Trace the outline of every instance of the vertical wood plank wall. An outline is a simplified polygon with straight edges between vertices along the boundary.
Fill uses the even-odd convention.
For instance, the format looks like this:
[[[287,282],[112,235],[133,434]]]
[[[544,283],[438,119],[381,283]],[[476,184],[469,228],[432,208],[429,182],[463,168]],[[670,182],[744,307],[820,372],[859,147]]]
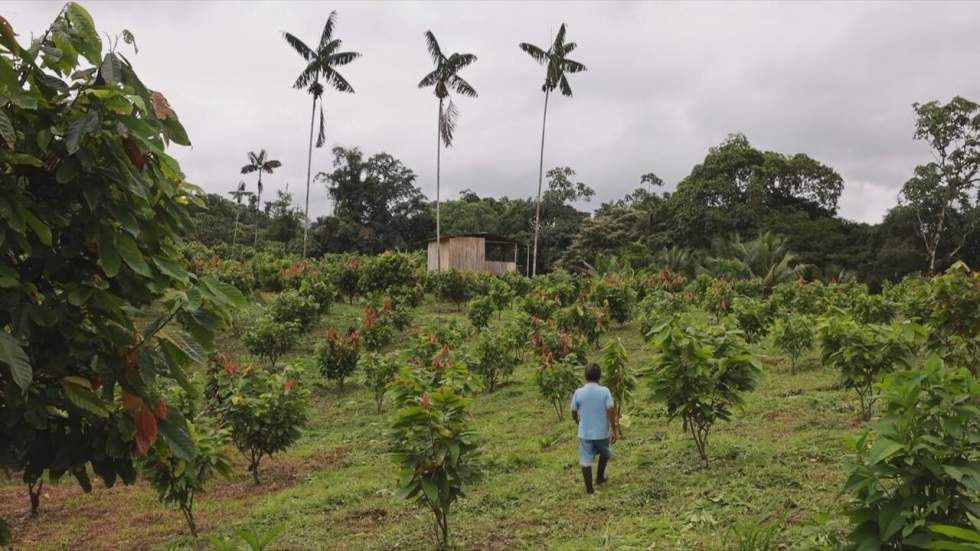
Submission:
[[[440,245],[434,241],[429,242],[427,252],[427,265],[430,272],[437,270],[437,247],[441,246],[442,266],[443,272],[452,269],[468,272],[487,272],[499,275],[511,271],[516,271],[516,262],[485,261],[485,239],[481,237],[462,237],[444,238]]]

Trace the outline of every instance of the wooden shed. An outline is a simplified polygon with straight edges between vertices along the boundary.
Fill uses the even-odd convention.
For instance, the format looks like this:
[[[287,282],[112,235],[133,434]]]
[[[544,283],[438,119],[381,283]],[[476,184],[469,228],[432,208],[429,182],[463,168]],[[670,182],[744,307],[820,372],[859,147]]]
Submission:
[[[485,234],[458,234],[442,236],[441,241],[431,240],[428,244],[427,265],[430,272],[438,271],[438,262],[437,253],[441,253],[441,266],[443,272],[452,269],[460,271],[490,273],[499,275],[509,272],[517,271],[517,243],[507,238]]]

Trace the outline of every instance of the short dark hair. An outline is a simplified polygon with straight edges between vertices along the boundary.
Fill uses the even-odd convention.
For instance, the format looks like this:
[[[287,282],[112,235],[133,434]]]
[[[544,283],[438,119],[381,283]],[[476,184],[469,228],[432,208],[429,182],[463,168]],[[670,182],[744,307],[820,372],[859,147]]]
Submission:
[[[594,363],[590,363],[585,369],[585,377],[586,381],[591,382],[599,382],[601,375],[601,370],[599,366]]]

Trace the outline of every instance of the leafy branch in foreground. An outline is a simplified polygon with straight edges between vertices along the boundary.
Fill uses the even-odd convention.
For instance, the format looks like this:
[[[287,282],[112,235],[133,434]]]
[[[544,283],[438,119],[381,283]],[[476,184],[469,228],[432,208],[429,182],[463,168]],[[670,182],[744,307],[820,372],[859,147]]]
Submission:
[[[176,160],[165,151],[170,144],[190,145],[187,135],[165,95],[144,85],[128,59],[112,45],[106,52],[89,13],[77,3],[68,3],[32,48],[21,48],[7,20],[0,22],[0,128],[0,276],[3,298],[0,314],[0,443],[0,467],[20,472],[30,488],[70,472],[85,491],[91,490],[90,472],[111,486],[118,480],[131,484],[137,476],[133,457],[145,455],[160,439],[181,460],[194,461],[187,423],[177,412],[169,412],[157,389],[168,379],[188,388],[187,368],[203,362],[218,329],[245,300],[237,289],[214,278],[188,273],[178,247],[193,230],[188,205],[203,206],[200,189],[187,181]]]

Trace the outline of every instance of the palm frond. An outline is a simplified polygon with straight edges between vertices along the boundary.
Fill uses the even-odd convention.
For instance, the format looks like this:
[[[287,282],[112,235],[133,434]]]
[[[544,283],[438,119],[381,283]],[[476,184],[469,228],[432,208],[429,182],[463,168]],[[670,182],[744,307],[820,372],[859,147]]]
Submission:
[[[438,65],[443,58],[443,54],[436,38],[430,29],[425,34],[427,48],[434,63]]]
[[[337,16],[337,12],[332,10],[325,23],[323,31],[322,31],[318,49],[324,47],[330,42],[335,23]]]
[[[419,82],[418,87],[423,88],[435,85],[438,81],[440,77],[440,71],[437,69],[429,73]]]
[[[242,166],[241,171],[242,174],[246,174],[254,172],[257,170],[257,166],[253,164],[248,164],[250,165],[246,165]]]
[[[451,73],[457,72],[463,68],[476,62],[478,57],[473,54],[464,54],[454,53],[447,61],[447,71]]]
[[[320,148],[324,145],[325,141],[325,124],[322,103],[321,101],[320,108],[319,125],[319,129],[318,136],[316,142],[316,147]]]
[[[283,35],[288,44],[300,55],[306,60],[309,60],[314,53],[302,40],[288,32],[284,32]]]
[[[578,45],[574,42],[571,42],[564,44],[562,48],[562,52],[561,52],[563,56],[568,54],[575,50],[576,46]]]
[[[277,160],[271,160],[262,165],[262,170],[267,173],[273,173],[274,169],[281,167],[281,162]]]
[[[258,157],[255,153],[250,151],[248,154],[248,157],[251,164],[256,164],[254,165],[260,164],[259,158]]]
[[[308,87],[313,82],[317,81],[320,77],[321,61],[319,58],[314,57],[303,71],[297,78],[293,85],[293,88],[298,89],[303,89]]]
[[[560,89],[563,96],[570,97],[573,95],[572,90],[564,74],[560,78],[558,84]]]
[[[346,65],[360,57],[362,54],[358,52],[349,51],[347,52],[340,52],[332,54],[327,58],[326,64],[330,66],[341,66]]]
[[[449,86],[458,93],[465,96],[475,98],[479,96],[476,91],[467,81],[456,75],[452,75],[448,80]]]
[[[564,45],[566,31],[566,27],[565,23],[562,23],[557,34],[556,35],[554,40],[552,50],[558,53]]]
[[[543,64],[547,62],[547,53],[540,48],[532,44],[526,43],[520,43],[519,48],[530,56],[539,64]]]
[[[574,73],[583,72],[587,70],[586,66],[576,61],[568,59],[562,59],[562,65],[563,71],[574,74]]]
[[[354,89],[339,72],[336,71],[329,67],[324,79],[337,91],[348,93],[355,93]]]
[[[443,142],[446,147],[451,147],[457,118],[459,114],[454,103],[450,99],[447,103],[440,119],[440,125],[439,127]]]

